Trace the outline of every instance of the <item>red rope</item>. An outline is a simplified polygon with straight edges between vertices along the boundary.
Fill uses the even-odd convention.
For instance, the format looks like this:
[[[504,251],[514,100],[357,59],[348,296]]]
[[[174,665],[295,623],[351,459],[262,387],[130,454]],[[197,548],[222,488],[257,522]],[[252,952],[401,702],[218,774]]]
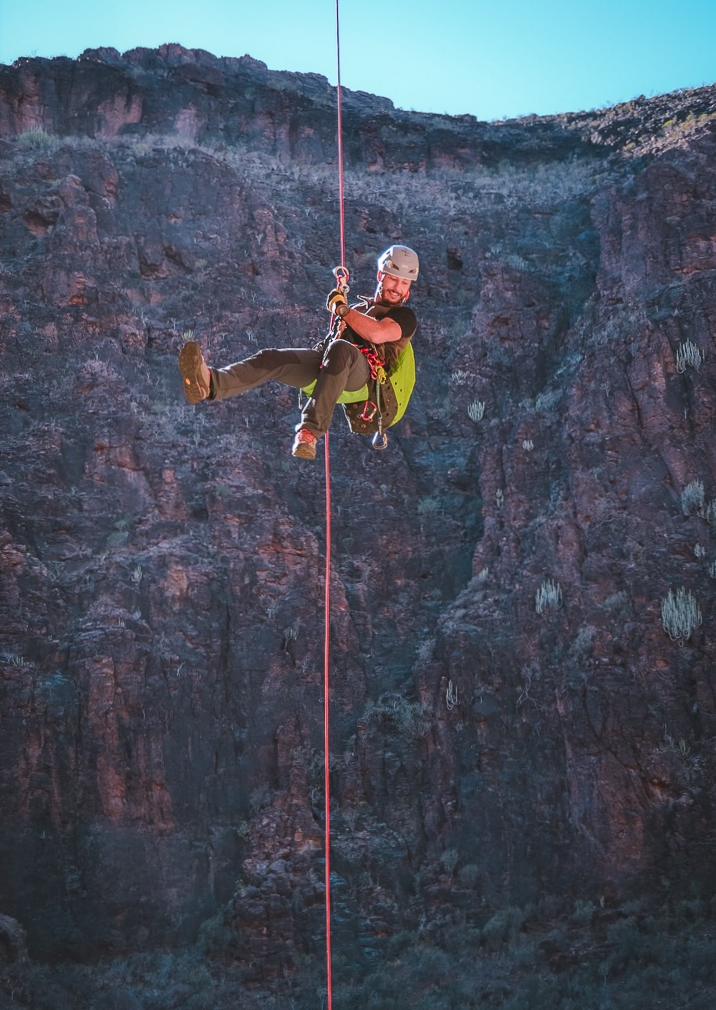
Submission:
[[[324,673],[324,784],[325,806],[325,895],[327,983],[327,1010],[332,1010],[332,962],[331,939],[331,900],[330,877],[330,787],[329,706],[329,664],[330,642],[330,588],[331,566],[331,510],[330,465],[328,434],[326,431],[325,442],[326,532],[325,601]]]
[[[336,14],[336,40],[337,62],[337,139],[338,161],[339,189],[340,233],[340,265],[345,267],[345,225],[344,202],[345,191],[344,186],[343,151],[342,104],[341,72],[340,39],[339,1],[336,0],[335,6]]]
[[[330,654],[330,591],[331,569],[331,497],[330,474],[329,432],[325,433],[326,554],[325,577],[324,687],[324,784],[325,806],[325,895],[327,987],[327,1010],[332,1010],[332,957],[331,934],[330,833],[330,740],[329,736],[330,692],[329,688]],[[345,222],[344,199],[343,143],[341,81],[339,1],[335,1],[337,69],[337,135],[339,190],[340,242],[340,266],[345,267]]]

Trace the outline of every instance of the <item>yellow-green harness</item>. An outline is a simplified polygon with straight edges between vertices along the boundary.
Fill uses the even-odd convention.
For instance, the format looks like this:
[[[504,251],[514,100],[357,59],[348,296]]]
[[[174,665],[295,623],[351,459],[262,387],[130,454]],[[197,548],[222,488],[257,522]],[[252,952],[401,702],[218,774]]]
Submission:
[[[408,343],[402,351],[389,371],[379,364],[375,369],[376,379],[372,378],[357,391],[344,391],[337,400],[343,407],[351,430],[357,433],[370,434],[393,425],[403,416],[408,405],[416,380],[415,359],[412,344]],[[315,382],[303,388],[303,392],[310,396],[315,386]]]

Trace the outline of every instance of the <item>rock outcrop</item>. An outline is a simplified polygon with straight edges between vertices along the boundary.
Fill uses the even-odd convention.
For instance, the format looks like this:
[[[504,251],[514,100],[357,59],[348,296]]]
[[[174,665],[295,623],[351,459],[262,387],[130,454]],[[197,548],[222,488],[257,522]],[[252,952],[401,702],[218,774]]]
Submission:
[[[716,88],[702,88],[593,113],[492,124],[403,112],[370,95],[346,96],[347,241],[354,292],[371,290],[376,253],[401,240],[421,254],[417,390],[385,454],[336,423],[333,429],[332,715],[335,901],[339,949],[351,963],[370,963],[388,936],[453,923],[483,926],[499,908],[532,904],[548,894],[609,904],[645,890],[708,894],[713,882],[716,580],[716,354]],[[20,921],[38,958],[80,958],[193,943],[199,934],[261,981],[291,970],[301,954],[319,951],[323,912],[322,615],[325,533],[323,471],[289,458],[296,395],[276,386],[221,404],[185,406],[174,360],[189,330],[215,363],[228,363],[264,345],[299,345],[323,335],[322,305],[338,252],[334,93],[322,77],[272,73],[249,57],[231,61],[169,45],[157,51],[90,50],[76,61],[27,59],[0,69],[0,171],[2,450],[0,749],[0,911]]]

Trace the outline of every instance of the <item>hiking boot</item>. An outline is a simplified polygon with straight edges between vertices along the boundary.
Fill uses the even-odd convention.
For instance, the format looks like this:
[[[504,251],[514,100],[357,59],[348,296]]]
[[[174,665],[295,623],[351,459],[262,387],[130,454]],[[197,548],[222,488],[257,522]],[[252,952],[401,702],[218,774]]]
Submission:
[[[210,391],[210,375],[209,370],[204,360],[199,344],[194,341],[187,341],[182,347],[179,357],[179,369],[183,379],[183,386],[185,397],[189,403],[196,404],[207,398]]]
[[[292,451],[293,457],[311,460],[315,460],[317,439],[311,432],[306,429],[300,429],[297,433],[293,444]]]

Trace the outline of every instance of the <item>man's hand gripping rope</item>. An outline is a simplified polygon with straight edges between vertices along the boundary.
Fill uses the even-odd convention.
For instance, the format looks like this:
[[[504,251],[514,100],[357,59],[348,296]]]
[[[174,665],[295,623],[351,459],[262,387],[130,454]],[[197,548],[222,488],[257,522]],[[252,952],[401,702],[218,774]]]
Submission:
[[[345,266],[338,266],[332,270],[338,286],[329,293],[326,302],[326,308],[332,315],[332,327],[336,319],[342,320],[349,310],[347,296],[350,290],[348,283],[349,274]],[[370,369],[371,378],[383,386],[387,380],[387,374],[380,358],[374,349],[366,347],[358,347],[366,358]]]
[[[349,278],[349,274],[346,268],[342,266],[338,266],[332,270],[338,286],[329,293],[326,302],[326,307],[333,317],[343,318],[349,310],[347,296],[350,290],[348,283]]]

